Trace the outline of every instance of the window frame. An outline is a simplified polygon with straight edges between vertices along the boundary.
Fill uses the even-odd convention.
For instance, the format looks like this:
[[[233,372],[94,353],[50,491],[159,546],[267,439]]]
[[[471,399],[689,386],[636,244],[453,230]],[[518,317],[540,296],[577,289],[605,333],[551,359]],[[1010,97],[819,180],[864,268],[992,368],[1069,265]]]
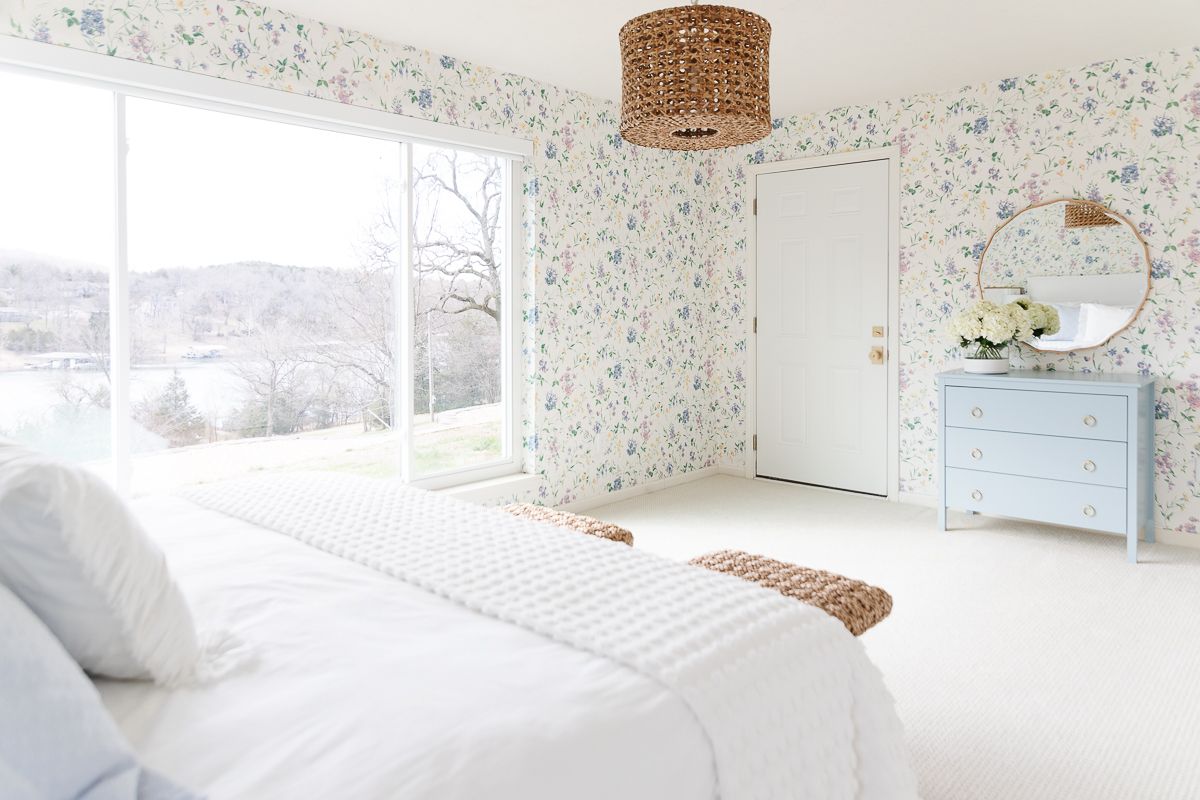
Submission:
[[[131,354],[126,196],[125,99],[131,97],[395,142],[401,148],[401,191],[397,200],[404,224],[402,253],[393,281],[396,336],[402,357],[398,359],[393,414],[400,480],[420,488],[443,489],[522,473],[522,448],[518,440],[522,429],[523,382],[520,340],[520,309],[523,297],[524,251],[517,239],[523,236],[520,167],[531,158],[533,145],[529,140],[453,126],[271,88],[0,35],[0,70],[91,86],[111,93],[114,105],[112,146],[114,150],[113,268],[109,278],[111,404],[111,463],[113,484],[121,494],[129,494],[132,469],[130,382]],[[501,350],[502,424],[506,450],[499,459],[415,478],[413,466],[413,317],[411,284],[413,260],[412,180],[412,146],[417,143],[462,150],[501,159],[505,170],[504,282],[502,288]]]

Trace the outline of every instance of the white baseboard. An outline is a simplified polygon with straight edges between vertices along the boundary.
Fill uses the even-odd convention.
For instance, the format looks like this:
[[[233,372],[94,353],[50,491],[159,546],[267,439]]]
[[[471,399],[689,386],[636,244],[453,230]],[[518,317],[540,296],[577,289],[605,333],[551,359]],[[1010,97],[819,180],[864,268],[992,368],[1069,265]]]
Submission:
[[[1187,533],[1180,531],[1168,529],[1160,529],[1155,531],[1156,537],[1156,541],[1163,544],[1186,547],[1194,549],[1200,549],[1200,534]]]
[[[922,493],[900,491],[896,497],[897,501],[903,503],[928,507],[936,508],[938,501],[937,495],[930,495]]]
[[[592,496],[559,506],[560,510],[578,512],[601,506],[619,502],[686,483],[720,474],[721,470],[718,466],[711,466],[615,491]]]

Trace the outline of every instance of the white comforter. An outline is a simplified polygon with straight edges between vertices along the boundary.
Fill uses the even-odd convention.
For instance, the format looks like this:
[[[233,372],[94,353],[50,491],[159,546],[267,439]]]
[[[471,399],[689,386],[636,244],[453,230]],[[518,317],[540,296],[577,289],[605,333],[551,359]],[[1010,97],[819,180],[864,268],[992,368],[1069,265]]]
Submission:
[[[380,800],[384,798],[464,800],[709,800],[715,787],[711,750],[690,709],[670,691],[632,670],[483,615],[359,565],[330,556],[281,535],[172,497],[135,500],[134,509],[166,551],[171,567],[200,620],[222,618],[251,648],[255,659],[236,674],[210,687],[167,691],[142,682],[98,682],[104,701],[146,764],[216,800],[306,800]]]
[[[882,682],[855,639],[825,614],[751,585],[610,543],[386,483],[334,476],[301,475],[236,483],[194,493],[192,499],[214,511],[189,514],[188,525],[232,531],[214,551],[206,533],[183,537],[174,521],[167,552],[185,552],[177,568],[186,591],[197,591],[193,568],[214,584],[195,599],[201,617],[216,611],[202,605],[221,599],[263,661],[251,670],[210,688],[145,698],[143,688],[105,686],[105,697],[151,765],[218,796],[689,798],[904,798],[916,795],[898,723]]]

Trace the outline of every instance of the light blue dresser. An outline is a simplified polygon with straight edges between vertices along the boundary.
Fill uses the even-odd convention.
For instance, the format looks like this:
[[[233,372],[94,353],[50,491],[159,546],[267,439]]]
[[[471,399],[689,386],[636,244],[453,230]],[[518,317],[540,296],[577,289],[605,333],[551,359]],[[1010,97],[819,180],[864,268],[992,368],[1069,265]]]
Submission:
[[[1021,370],[1002,375],[975,375],[958,370],[939,374],[939,470],[941,477],[939,527],[946,531],[946,509],[1039,521],[1125,535],[1128,560],[1135,563],[1139,530],[1153,543],[1154,434],[1153,429],[1154,378],[1137,375],[1054,372]]]

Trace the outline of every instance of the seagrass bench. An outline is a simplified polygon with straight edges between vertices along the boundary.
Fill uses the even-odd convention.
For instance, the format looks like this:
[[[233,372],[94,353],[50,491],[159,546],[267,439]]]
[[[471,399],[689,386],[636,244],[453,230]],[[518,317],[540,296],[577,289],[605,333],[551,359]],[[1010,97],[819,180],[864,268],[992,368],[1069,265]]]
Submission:
[[[529,503],[515,503],[503,507],[504,511],[521,518],[549,523],[573,529],[586,534],[633,546],[633,533],[619,526],[589,517]]]
[[[689,564],[739,577],[777,591],[786,596],[817,607],[841,621],[853,635],[858,636],[888,616],[892,608],[892,599],[889,593],[878,587],[831,572],[803,567],[738,550],[721,550],[693,558]],[[503,510],[517,517],[554,524],[590,535],[633,546],[633,534],[625,528],[586,516],[529,503],[518,503],[503,506]]]
[[[858,636],[888,616],[892,608],[892,598],[888,592],[878,587],[831,572],[803,567],[738,550],[723,550],[705,554],[692,559],[689,563],[715,571],[737,576],[819,608],[841,621],[853,635]]]

